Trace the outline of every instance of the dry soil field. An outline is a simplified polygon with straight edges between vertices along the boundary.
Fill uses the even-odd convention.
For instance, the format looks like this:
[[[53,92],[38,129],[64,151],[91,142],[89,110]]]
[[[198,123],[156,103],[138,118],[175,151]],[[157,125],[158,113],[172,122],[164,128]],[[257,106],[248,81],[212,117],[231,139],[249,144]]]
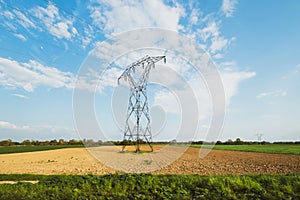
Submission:
[[[119,153],[116,147],[99,147],[87,149],[82,148],[74,148],[35,152],[10,154],[6,154],[0,155],[0,174],[20,173],[41,174],[86,174],[90,173],[97,174],[103,174],[121,172],[121,169],[126,172],[147,172],[151,171],[156,174],[275,174],[300,173],[300,156],[294,155],[272,154],[247,152],[212,150],[205,158],[199,158],[199,148],[189,148],[184,151],[183,147],[172,147],[161,152],[160,148],[164,149],[166,147],[156,147],[153,153],[136,154],[132,153]],[[173,159],[175,160],[172,164],[168,165]],[[173,155],[177,150],[179,153]],[[112,167],[105,166],[109,165]]]

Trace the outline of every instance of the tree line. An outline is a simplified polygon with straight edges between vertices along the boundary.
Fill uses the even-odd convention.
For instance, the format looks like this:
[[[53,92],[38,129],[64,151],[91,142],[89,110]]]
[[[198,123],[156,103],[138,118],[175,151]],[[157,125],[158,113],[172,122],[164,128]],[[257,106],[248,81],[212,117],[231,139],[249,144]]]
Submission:
[[[20,145],[27,146],[34,145],[32,146],[36,146],[59,145],[83,145],[83,141],[81,140],[77,140],[73,139],[67,140],[62,139],[56,140],[57,139],[41,141],[37,140],[25,140],[21,142],[12,141],[11,139],[6,139],[8,140],[4,140],[0,141],[0,146],[16,146]]]
[[[6,139],[8,140],[4,140],[0,141],[0,146],[21,146],[19,145],[28,146],[34,146],[61,145],[80,145],[91,146],[114,145],[134,145],[135,143],[136,142],[130,140],[118,141],[103,141],[101,140],[95,141],[91,139],[87,139],[79,140],[74,139],[66,140],[62,139],[56,140],[57,139],[41,141],[37,140],[25,140],[21,142],[13,141],[10,139]],[[262,142],[256,141],[243,141],[239,138],[233,140],[230,139],[224,142],[220,141],[215,142],[195,141],[183,142],[179,142],[175,140],[169,141],[164,141],[152,142],[152,144],[162,145],[169,144],[173,145],[180,144],[191,144],[200,145],[205,144],[228,145],[251,145],[260,144],[264,145],[269,144],[300,144],[300,141],[290,141],[286,142],[286,141],[273,142],[261,141]],[[142,144],[146,144],[146,141],[140,140],[139,143]]]

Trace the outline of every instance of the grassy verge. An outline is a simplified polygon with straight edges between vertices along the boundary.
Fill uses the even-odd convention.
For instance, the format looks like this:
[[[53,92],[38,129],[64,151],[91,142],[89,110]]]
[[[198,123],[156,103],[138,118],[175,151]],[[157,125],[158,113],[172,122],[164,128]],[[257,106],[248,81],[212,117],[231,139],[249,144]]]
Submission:
[[[215,144],[214,149],[221,150],[225,150],[244,151],[253,152],[270,153],[285,154],[289,154],[300,155],[300,145],[293,145],[273,144],[268,144],[266,145],[216,145]],[[196,147],[200,149],[201,145],[192,145],[192,147]]]
[[[138,174],[113,174],[111,175],[98,176],[92,175],[52,175],[48,176],[44,175],[0,175],[0,180],[38,180],[39,182],[35,184],[20,182],[16,184],[0,184],[0,199],[95,199],[300,199],[300,174],[288,175],[244,175],[236,176],[232,175],[222,176],[177,175],[160,175]]]
[[[0,154],[17,153],[28,152],[39,151],[50,150],[66,148],[76,148],[83,147],[83,145],[48,145],[44,146],[16,146],[0,147]]]

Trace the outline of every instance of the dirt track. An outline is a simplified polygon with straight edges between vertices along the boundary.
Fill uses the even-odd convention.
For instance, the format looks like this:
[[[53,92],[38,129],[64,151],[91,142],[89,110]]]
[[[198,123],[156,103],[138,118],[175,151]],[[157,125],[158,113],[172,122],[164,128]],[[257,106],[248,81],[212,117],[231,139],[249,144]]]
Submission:
[[[151,173],[160,174],[275,174],[300,173],[300,156],[293,155],[273,154],[257,153],[247,152],[229,151],[213,150],[203,159],[199,158],[199,148],[188,148],[182,155],[182,156],[170,165],[161,168]],[[26,153],[6,154],[0,155],[0,174],[19,173],[42,174],[89,174],[87,173],[100,174],[115,173],[116,170],[106,166],[100,162],[84,148],[74,148],[70,149],[64,149]],[[120,154],[114,148],[108,147],[110,159],[114,159],[114,162],[123,165],[127,165],[121,160],[122,158],[135,159],[140,155],[135,155],[131,153]],[[151,165],[151,161],[145,159],[148,155],[144,154],[141,160],[144,164],[143,168]],[[160,154],[151,153],[152,158],[159,158]],[[167,152],[168,156],[177,147],[172,147],[171,151]],[[102,156],[104,154],[100,152]],[[129,172],[135,172],[134,170]]]

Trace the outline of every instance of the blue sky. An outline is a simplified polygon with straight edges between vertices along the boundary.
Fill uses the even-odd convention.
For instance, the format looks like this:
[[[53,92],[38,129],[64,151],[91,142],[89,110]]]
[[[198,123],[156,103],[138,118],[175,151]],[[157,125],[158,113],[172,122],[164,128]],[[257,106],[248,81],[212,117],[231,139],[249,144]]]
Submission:
[[[77,75],[81,67],[93,50],[109,37],[133,30],[152,27],[175,31],[195,41],[197,45],[207,51],[220,72],[226,96],[226,115],[220,140],[240,138],[244,140],[256,140],[258,132],[263,134],[263,140],[272,141],[292,141],[299,140],[300,126],[300,93],[300,45],[300,2],[296,0],[282,1],[247,1],[227,0],[173,1],[154,0],[129,2],[117,0],[111,1],[98,0],[84,1],[28,1],[0,0],[0,100],[0,140],[9,139],[21,141],[25,139],[65,139],[86,137],[78,134],[73,117],[73,90]],[[110,96],[116,86],[114,80],[121,72],[117,70],[112,70],[102,86],[108,90],[96,92],[96,114],[99,122],[105,125],[104,131],[108,139],[122,139],[122,133],[112,119],[111,102]],[[162,134],[156,139],[172,139],[174,135],[167,135],[173,131],[180,120],[173,112],[176,108],[170,102],[168,94],[161,88],[154,88],[148,93],[152,96],[150,103],[161,106],[153,110],[154,122],[161,125],[161,120],[167,121]],[[209,109],[204,109],[199,116],[200,129],[196,139],[203,139],[209,123]],[[82,82],[82,89],[88,91],[90,82]],[[210,102],[203,101],[209,108]],[[122,71],[123,66],[117,68]],[[131,64],[125,61],[121,63]]]

